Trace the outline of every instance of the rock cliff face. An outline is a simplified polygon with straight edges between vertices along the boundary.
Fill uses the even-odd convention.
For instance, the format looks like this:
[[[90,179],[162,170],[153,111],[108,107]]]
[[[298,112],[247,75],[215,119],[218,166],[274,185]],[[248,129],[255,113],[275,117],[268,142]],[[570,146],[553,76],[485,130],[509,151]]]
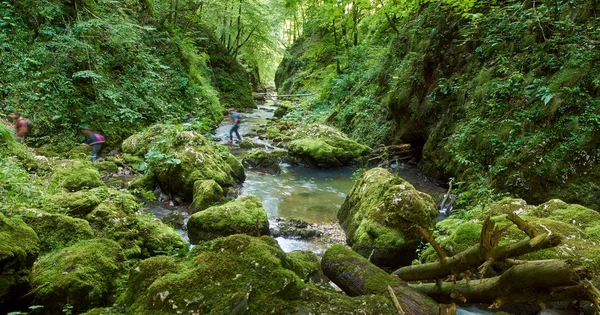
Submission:
[[[409,265],[416,256],[416,250],[421,241],[421,236],[414,226],[419,226],[426,229],[434,226],[437,213],[436,206],[431,196],[416,190],[411,184],[381,168],[374,168],[364,173],[360,179],[356,182],[338,213],[340,223],[346,232],[346,240],[353,250],[365,257],[371,257],[371,261],[376,265],[388,267],[403,265]]]

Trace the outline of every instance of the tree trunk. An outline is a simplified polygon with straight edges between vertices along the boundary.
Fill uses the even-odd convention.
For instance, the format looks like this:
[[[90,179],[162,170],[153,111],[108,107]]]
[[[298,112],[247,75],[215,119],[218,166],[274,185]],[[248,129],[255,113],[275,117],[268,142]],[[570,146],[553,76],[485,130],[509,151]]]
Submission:
[[[397,300],[405,314],[424,315],[436,315],[440,312],[437,303],[427,296],[416,291],[410,288],[405,282],[395,278],[371,263],[363,257],[342,245],[334,245],[325,253],[322,259],[321,264],[324,274],[350,296],[356,296],[372,294],[379,294],[389,296],[387,287],[391,287]]]
[[[440,303],[480,303],[491,304],[495,307],[510,303],[586,300],[590,300],[589,292],[584,282],[580,282],[582,277],[589,276],[583,267],[568,261],[559,261],[531,262],[514,266],[500,276],[478,280],[463,280],[456,282],[446,282],[415,284],[411,284],[410,287],[433,298]]]
[[[452,274],[456,275],[467,270],[485,265],[489,265],[493,262],[502,261],[508,258],[516,257],[520,256],[543,249],[557,246],[560,242],[560,237],[556,235],[540,234],[530,239],[521,241],[516,243],[498,247],[494,245],[484,245],[493,237],[490,231],[495,229],[492,224],[491,230],[484,227],[493,221],[486,220],[482,233],[480,244],[475,245],[464,251],[451,257],[442,259],[438,262],[403,267],[393,272],[397,276],[406,281],[431,280],[440,279]]]

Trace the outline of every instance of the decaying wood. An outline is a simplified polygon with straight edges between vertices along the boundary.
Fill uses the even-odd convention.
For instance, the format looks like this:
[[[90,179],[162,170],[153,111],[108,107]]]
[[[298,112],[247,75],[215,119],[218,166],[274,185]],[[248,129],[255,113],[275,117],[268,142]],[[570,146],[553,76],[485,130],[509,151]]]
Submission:
[[[537,230],[531,225],[517,215],[513,213],[507,215],[507,219],[508,219],[512,222],[522,231],[527,234],[530,238],[534,238],[535,237],[539,234]]]
[[[393,289],[388,285],[387,288],[394,305],[399,314],[400,315],[405,315],[405,313],[395,294]]]
[[[480,239],[480,243],[460,253],[437,262],[403,267],[392,273],[404,280],[409,281],[442,279],[452,274],[458,274],[470,269],[479,268],[482,274],[492,263],[502,261],[506,259],[520,256],[543,249],[553,247],[560,244],[560,237],[554,234],[549,236],[547,233],[540,234],[530,239],[524,240],[511,244],[503,246],[497,246],[503,233],[507,227],[500,228],[496,227],[494,222],[487,218],[483,225]],[[518,228],[529,230],[527,221],[523,221],[524,225]]]
[[[350,249],[339,246],[334,246],[325,253],[321,261],[321,266],[325,275],[345,292],[350,296],[356,296],[374,294],[388,295],[387,287],[390,286],[393,290],[404,313],[408,315],[438,315],[439,311],[438,304],[429,297],[412,289],[404,282],[390,275]]]
[[[413,288],[433,298],[440,303],[481,303],[492,304],[497,307],[503,304],[512,303],[578,300],[592,300],[589,295],[591,291],[582,278],[590,276],[585,269],[574,262],[557,260],[553,261],[524,264],[515,266],[509,269],[500,276],[478,280],[450,282],[441,282],[409,285]]]

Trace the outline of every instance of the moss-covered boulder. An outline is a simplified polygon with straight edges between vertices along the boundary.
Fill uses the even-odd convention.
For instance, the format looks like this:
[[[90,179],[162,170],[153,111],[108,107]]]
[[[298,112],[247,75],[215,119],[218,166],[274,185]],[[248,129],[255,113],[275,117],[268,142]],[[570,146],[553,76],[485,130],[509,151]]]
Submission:
[[[136,177],[132,180],[131,181],[128,186],[129,189],[142,189],[150,191],[154,188],[154,178],[152,174],[143,174]]]
[[[105,160],[103,161],[96,162],[92,164],[94,168],[96,168],[99,172],[106,173],[114,173],[118,171],[118,167],[120,167],[114,162]]]
[[[97,194],[98,189],[93,189],[91,190],[79,191],[71,193],[65,192],[49,196],[47,200],[59,208],[67,209],[68,213],[72,216],[80,217],[84,216],[93,210],[102,201],[102,197]]]
[[[325,287],[329,285],[329,279],[323,274],[320,263],[319,257],[313,251],[301,251],[297,250],[286,254],[290,261],[289,268],[306,283],[312,283],[316,285]]]
[[[49,213],[38,210],[30,210],[27,215],[23,216],[23,220],[36,232],[40,240],[40,249],[42,253],[46,253],[69,246],[79,241],[93,238],[93,233],[89,223],[85,220],[71,217],[63,214],[53,213]]]
[[[74,147],[63,155],[69,159],[91,160],[92,146],[87,146],[79,145],[75,147]]]
[[[192,201],[194,183],[199,180],[214,180],[223,188],[232,186],[243,181],[245,177],[243,166],[225,147],[215,145],[206,139],[201,132],[181,125],[155,125],[138,134],[132,136],[125,141],[122,146],[124,152],[146,157],[146,162],[154,177],[166,192],[180,194],[188,201]]]
[[[104,182],[101,180],[99,172],[93,167],[91,162],[76,161],[56,166],[54,172],[49,180],[53,184],[71,191],[78,191],[87,188],[93,188],[103,186],[105,186]]]
[[[187,225],[189,238],[191,243],[195,244],[200,241],[204,241],[235,234],[246,234],[256,236],[265,235],[269,235],[269,226],[267,214],[260,201],[256,196],[245,196],[229,202],[223,205],[211,207],[205,210],[193,214],[189,219]]]
[[[0,212],[0,305],[26,292],[29,281],[30,270],[37,258],[39,253],[39,238],[33,230],[19,218],[9,218]]]
[[[369,314],[391,314],[394,309],[388,297],[376,296],[352,298],[342,294],[320,290],[313,286],[305,284],[290,268],[291,261],[272,238],[265,236],[259,238],[242,235],[234,235],[200,243],[182,260],[178,261],[171,258],[156,257],[141,262],[131,272],[127,289],[124,295],[124,305],[131,314],[156,314],[171,313],[174,309],[183,314]]]
[[[280,118],[284,116],[290,109],[294,107],[294,105],[292,102],[288,101],[280,101],[282,102],[277,102],[277,107],[274,112],[274,117]]]
[[[97,207],[89,214],[85,218],[90,224],[96,237],[101,237],[111,239],[115,241],[123,248],[125,255],[129,258],[142,258],[170,252],[181,248],[185,245],[185,241],[174,229],[160,221],[151,214],[135,213],[114,203],[104,202]]]
[[[560,245],[554,248],[550,248],[525,255],[523,259],[539,260],[544,259],[571,259],[580,261],[593,270],[600,271],[600,255],[597,250],[600,239],[595,231],[600,231],[600,215],[597,211],[574,204],[568,204],[560,200],[554,199],[538,206],[528,205],[523,199],[505,199],[491,205],[484,211],[476,207],[463,215],[473,216],[472,220],[466,220],[453,216],[436,224],[439,231],[438,242],[447,254],[452,255],[464,250],[478,242],[480,235],[484,218],[488,216],[500,226],[509,226],[499,245],[504,245],[513,243],[528,237],[506,218],[508,213],[517,213],[523,219],[527,221],[541,233],[550,233],[562,236],[562,241]],[[431,246],[420,255],[421,260],[427,262],[435,261],[439,258]]]
[[[212,205],[225,199],[224,190],[213,180],[199,180],[194,183],[194,189],[193,202],[190,204],[189,209],[191,214],[204,210],[208,208]]]
[[[88,241],[82,241],[61,250],[42,257],[33,268],[32,277],[32,285],[36,303],[44,306],[44,311],[51,313],[60,313],[63,307],[70,303],[73,307],[73,312],[79,313],[91,308],[101,306],[111,306],[114,300],[113,295],[117,289],[121,278],[125,272],[125,256],[122,249],[116,242],[105,239],[96,239]]]
[[[299,130],[298,133],[302,138],[291,142],[287,147],[291,156],[297,157],[306,163],[315,167],[320,167],[324,168],[344,166],[352,163],[361,158],[368,156],[372,152],[370,148],[346,137],[343,133],[333,128],[320,125],[312,125],[307,128]]]
[[[353,250],[365,257],[369,257],[372,252],[372,263],[381,266],[394,266],[410,264],[416,256],[415,251],[421,242],[421,234],[413,227],[418,226],[425,228],[432,227],[435,223],[437,211],[432,197],[415,189],[411,184],[381,168],[374,168],[364,173],[362,177],[357,181],[338,212],[339,222],[346,232],[346,240]]]
[[[276,155],[273,155],[268,152],[258,149],[254,149],[245,156],[242,161],[243,165],[251,169],[256,169],[256,170],[272,174],[277,174],[281,173],[281,169]]]
[[[239,144],[240,148],[247,149],[251,149],[260,147],[263,145],[254,142],[250,140],[246,139],[243,139]]]

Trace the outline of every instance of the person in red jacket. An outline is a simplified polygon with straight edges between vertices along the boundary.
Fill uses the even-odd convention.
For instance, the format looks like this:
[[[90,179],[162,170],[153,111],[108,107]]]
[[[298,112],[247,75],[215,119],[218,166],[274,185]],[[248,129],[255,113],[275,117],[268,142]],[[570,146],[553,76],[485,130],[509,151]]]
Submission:
[[[87,146],[92,146],[92,161],[95,161],[100,150],[101,150],[102,144],[106,142],[106,141],[105,137],[99,134],[94,132],[89,128],[83,128],[82,131],[86,136],[86,140],[81,144]]]
[[[15,132],[16,136],[19,141],[23,142],[29,131],[28,121],[22,117],[20,112],[16,111],[11,111],[10,116],[15,122]]]

